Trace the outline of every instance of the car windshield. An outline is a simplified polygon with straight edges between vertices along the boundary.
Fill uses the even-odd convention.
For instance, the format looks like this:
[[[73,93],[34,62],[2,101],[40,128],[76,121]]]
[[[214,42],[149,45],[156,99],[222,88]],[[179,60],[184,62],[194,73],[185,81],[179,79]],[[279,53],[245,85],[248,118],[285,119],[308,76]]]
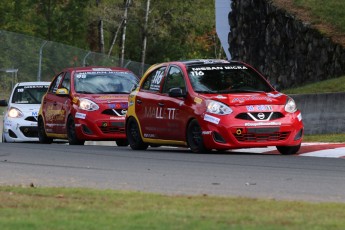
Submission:
[[[205,64],[203,65],[194,65],[188,67],[188,75],[193,88],[195,92],[202,93],[217,94],[245,92],[270,92],[274,90],[256,71],[249,67],[239,64]]]
[[[28,85],[26,86],[17,86],[14,90],[11,102],[13,103],[22,104],[40,104],[42,99],[43,95],[47,92],[49,85]]]
[[[128,94],[137,86],[138,82],[138,78],[133,74],[129,72],[111,71],[98,72],[94,72],[90,71],[91,72],[81,72],[76,74],[74,80],[74,86],[77,93],[102,94]]]

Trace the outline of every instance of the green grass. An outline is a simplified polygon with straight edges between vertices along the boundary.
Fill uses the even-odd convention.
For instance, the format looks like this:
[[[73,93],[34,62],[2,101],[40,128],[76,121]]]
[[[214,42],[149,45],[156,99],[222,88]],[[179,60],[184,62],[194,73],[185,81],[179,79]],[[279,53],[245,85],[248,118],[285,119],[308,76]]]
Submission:
[[[345,142],[345,134],[343,133],[339,133],[341,134],[321,134],[309,135],[305,135],[303,139],[303,142],[325,142],[336,143]]]
[[[294,3],[298,6],[302,7],[308,10],[313,15],[314,21],[315,23],[326,22],[331,25],[335,26],[339,31],[344,32],[345,32],[345,1],[341,0],[294,0]]]
[[[243,198],[228,198],[204,196],[172,196],[131,192],[124,192],[105,190],[79,189],[71,188],[36,188],[12,187],[2,186],[0,190],[0,225],[2,230],[11,229],[17,230],[38,229],[148,229],[196,229],[200,230],[219,229],[255,229],[260,230],[299,229],[345,229],[345,203],[314,203]]]
[[[345,76],[342,76],[342,77],[330,79],[314,83],[304,85],[304,86],[289,89],[283,90],[284,93],[289,94],[309,94],[324,93],[341,92],[345,92]]]

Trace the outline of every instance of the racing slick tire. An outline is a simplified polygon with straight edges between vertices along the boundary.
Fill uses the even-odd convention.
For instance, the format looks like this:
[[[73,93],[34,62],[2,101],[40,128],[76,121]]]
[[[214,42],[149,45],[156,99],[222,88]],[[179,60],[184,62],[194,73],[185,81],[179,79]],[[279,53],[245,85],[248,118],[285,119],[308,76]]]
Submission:
[[[44,126],[44,123],[42,117],[39,117],[38,120],[38,134],[39,142],[43,144],[51,144],[53,141],[53,139],[48,137],[46,134]]]
[[[126,123],[126,133],[127,137],[130,147],[134,150],[145,150],[148,148],[148,144],[143,142],[140,132],[138,123],[137,122],[135,119],[135,118],[130,117]]]
[[[276,146],[277,150],[283,155],[291,155],[296,154],[299,150],[301,146],[302,145],[298,145],[296,146]]]
[[[80,140],[77,138],[77,134],[75,128],[75,124],[74,120],[72,116],[69,116],[67,122],[67,134],[69,145],[84,145],[85,141],[84,140]]]
[[[204,153],[209,151],[204,145],[203,139],[202,136],[202,131],[200,126],[198,122],[194,118],[189,124],[187,130],[187,143],[192,152],[197,153]]]
[[[121,147],[125,147],[129,145],[128,140],[126,139],[119,139],[121,140],[116,140],[115,142],[117,146]]]

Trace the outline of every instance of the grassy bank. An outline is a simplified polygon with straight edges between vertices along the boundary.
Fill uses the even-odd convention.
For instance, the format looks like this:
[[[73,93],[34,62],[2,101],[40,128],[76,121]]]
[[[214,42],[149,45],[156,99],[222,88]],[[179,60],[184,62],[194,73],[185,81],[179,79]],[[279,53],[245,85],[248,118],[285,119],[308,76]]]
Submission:
[[[208,229],[260,229],[264,230],[273,229],[345,229],[345,204],[327,203],[314,203],[238,198],[226,198],[203,196],[172,196],[104,190],[53,188],[44,188],[0,187],[0,223],[1,229],[19,229],[23,230],[30,229],[141,229]]]

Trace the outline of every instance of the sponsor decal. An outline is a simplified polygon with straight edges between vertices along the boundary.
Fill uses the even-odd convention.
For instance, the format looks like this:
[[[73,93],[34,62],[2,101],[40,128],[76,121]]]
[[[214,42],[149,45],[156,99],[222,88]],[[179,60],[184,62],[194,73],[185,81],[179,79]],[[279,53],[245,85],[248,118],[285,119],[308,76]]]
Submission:
[[[32,111],[31,116],[37,117],[38,115],[38,111],[34,112],[33,113]]]
[[[75,118],[84,119],[86,118],[86,114],[77,112],[75,115]]]
[[[153,90],[158,91],[160,88],[160,84],[163,78],[164,72],[165,71],[159,70],[155,73],[155,76],[154,76],[150,86],[150,90]]]
[[[126,118],[122,117],[110,117],[110,120],[123,120]]]
[[[208,121],[215,124],[219,124],[220,119],[216,117],[206,114],[205,113],[204,120],[207,121]]]
[[[222,95],[218,95],[214,98],[221,99],[225,99],[228,98]]]
[[[151,118],[162,119],[167,119],[172,120],[177,119],[177,115],[178,109],[174,108],[170,108],[152,107],[145,107],[145,117]]]
[[[213,131],[202,131],[202,135],[210,135],[212,132]]]
[[[200,104],[202,103],[202,99],[197,97],[195,97],[194,100],[195,103]]]
[[[272,98],[265,96],[253,96],[249,97],[243,97],[235,98],[231,101],[234,103],[237,102],[242,103],[246,101],[251,101],[262,100],[266,100],[267,102],[271,102],[273,101]]]
[[[241,70],[248,69],[246,66],[234,65],[230,65],[228,66],[210,66],[196,67],[192,68],[192,71],[202,71],[219,70],[232,70],[237,69]]]
[[[155,134],[150,134],[144,133],[144,137],[147,138],[154,138],[155,136]]]
[[[283,95],[282,93],[275,94],[271,93],[267,93],[267,96],[274,98],[275,98],[279,97]]]
[[[245,126],[251,126],[249,127],[260,126],[280,126],[281,124],[281,122],[257,122],[255,123],[245,123]]]
[[[255,105],[257,106],[249,105],[251,106],[246,106],[247,111],[271,111],[273,110],[271,105]]]
[[[108,107],[111,109],[127,109],[128,107],[128,103],[126,102],[124,103],[109,104],[108,103]]]
[[[301,121],[302,119],[302,114],[301,113],[297,115],[298,120]]]

